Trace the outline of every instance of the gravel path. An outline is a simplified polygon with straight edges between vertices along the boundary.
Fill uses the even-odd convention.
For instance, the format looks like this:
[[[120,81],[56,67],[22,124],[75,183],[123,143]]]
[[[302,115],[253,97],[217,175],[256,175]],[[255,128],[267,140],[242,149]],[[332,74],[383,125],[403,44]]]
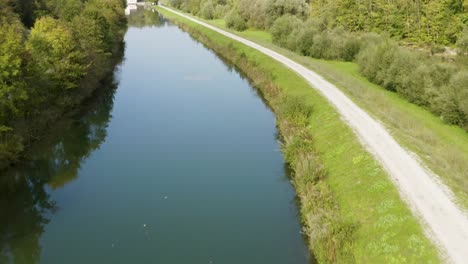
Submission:
[[[255,49],[267,55],[280,62],[301,76],[310,83],[311,87],[319,91],[336,109],[359,138],[361,142],[375,157],[384,167],[399,190],[400,194],[410,207],[420,219],[422,223],[430,232],[431,237],[447,257],[446,261],[456,263],[468,263],[468,219],[459,207],[452,200],[450,191],[438,181],[437,177],[423,167],[410,153],[400,146],[384,127],[354,103],[336,87],[314,72],[284,56],[262,46],[176,11],[162,6],[163,8]]]

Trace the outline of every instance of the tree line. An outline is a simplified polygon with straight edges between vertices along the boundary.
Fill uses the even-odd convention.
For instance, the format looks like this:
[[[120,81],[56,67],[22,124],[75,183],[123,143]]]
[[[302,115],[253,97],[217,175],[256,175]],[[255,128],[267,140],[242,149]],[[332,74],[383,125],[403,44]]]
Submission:
[[[355,62],[359,65],[361,73],[372,82],[397,93],[411,102],[426,108],[450,124],[455,124],[468,131],[468,4],[459,0],[443,0],[415,2],[411,1],[382,1],[372,0],[367,2],[340,0],[336,1],[278,0],[168,0],[171,5],[182,10],[210,19],[224,18],[227,27],[240,31],[249,28],[263,29],[271,33],[273,42],[278,45],[303,55],[321,59],[351,61]],[[431,52],[424,52],[400,45],[406,41],[429,43],[432,47]],[[437,44],[452,45],[458,55],[446,57],[437,55]]]
[[[165,0],[171,5],[184,11],[201,16],[207,19],[213,19],[226,17],[236,21],[234,27],[254,27],[260,29],[268,29],[277,18],[285,13],[301,17],[309,15],[319,21],[326,29],[341,28],[353,32],[372,32],[388,34],[392,38],[408,42],[432,44],[447,45],[455,44],[460,38],[467,36],[461,32],[468,26],[468,2],[464,0],[409,0],[391,0],[387,1],[379,0],[358,1],[352,0],[238,0]]]
[[[71,110],[92,94],[102,81],[112,73],[116,64],[122,59],[123,39],[126,27],[126,19],[124,14],[125,0],[0,0],[0,165],[0,169],[7,166],[18,159],[26,147],[48,129],[52,128],[54,121]]]

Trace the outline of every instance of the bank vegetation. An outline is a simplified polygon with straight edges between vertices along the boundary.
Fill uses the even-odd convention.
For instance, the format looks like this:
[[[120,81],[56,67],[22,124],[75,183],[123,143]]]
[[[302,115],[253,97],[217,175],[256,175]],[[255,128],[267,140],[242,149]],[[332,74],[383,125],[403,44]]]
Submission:
[[[230,61],[251,79],[253,86],[258,88],[276,115],[278,127],[283,139],[282,147],[285,158],[292,170],[291,181],[296,189],[300,205],[300,212],[305,234],[311,251],[320,263],[437,263],[439,260],[436,249],[424,235],[421,226],[400,198],[398,192],[382,168],[360,144],[349,127],[340,119],[339,115],[326,100],[310,87],[307,82],[276,61],[257,51],[172,13],[160,9],[158,10],[219,55]]]
[[[123,37],[126,25],[126,19],[124,15],[125,0],[89,0],[85,1],[63,0],[0,0],[0,168],[2,169],[18,160],[26,148],[46,131],[54,128],[54,122],[67,112],[73,109],[92,93],[114,70],[114,66],[121,60],[123,52]]]

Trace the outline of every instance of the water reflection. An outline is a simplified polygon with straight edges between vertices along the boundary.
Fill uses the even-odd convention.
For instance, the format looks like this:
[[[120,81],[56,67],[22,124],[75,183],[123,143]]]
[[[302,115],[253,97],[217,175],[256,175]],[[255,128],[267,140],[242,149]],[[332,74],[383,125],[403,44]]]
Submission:
[[[81,113],[58,124],[54,133],[32,152],[27,162],[0,179],[0,263],[86,263],[90,261],[101,263],[131,263],[137,255],[140,262],[177,263],[208,263],[214,259],[226,260],[222,263],[307,263],[307,250],[300,238],[296,207],[291,206],[294,198],[281,164],[282,158],[273,149],[278,147],[270,133],[275,132],[271,117],[254,96],[249,96],[248,84],[230,76],[220,64],[182,34],[177,28],[161,27],[166,21],[151,11],[143,9],[128,17],[129,25],[135,27],[149,27],[153,29],[131,29],[127,35],[129,57],[122,71],[122,79],[109,137],[99,153],[121,163],[107,165],[94,157],[83,163],[104,141],[113,104],[113,89],[109,89],[110,93],[89,103]],[[193,66],[182,69],[184,64],[170,64],[163,60],[173,43],[177,43],[186,56],[179,56],[180,61]],[[224,85],[203,79],[203,83],[182,78],[202,66],[207,75],[224,80]],[[74,188],[81,195],[80,203],[70,202],[61,195]],[[51,188],[58,188],[77,178],[79,172],[83,176],[61,192],[50,192]],[[93,160],[105,169],[105,173],[97,172],[92,166]],[[148,115],[153,112],[152,118],[135,121],[135,117]],[[232,72],[237,70],[226,59],[225,64]],[[83,193],[88,191],[100,194],[98,198]],[[181,103],[181,99],[186,107],[173,107],[174,102]],[[167,149],[164,141],[171,141],[171,149]],[[60,213],[54,214],[57,209],[54,199],[60,207]],[[166,78],[170,72],[178,78]],[[141,230],[151,230],[151,236]],[[160,81],[166,79],[174,81],[167,83]],[[226,139],[239,140],[235,144]],[[206,58],[206,64],[198,63]],[[132,134],[138,130],[138,138]],[[146,73],[145,67],[153,69]],[[233,122],[224,122],[225,117]]]
[[[127,16],[128,26],[139,28],[148,27],[159,27],[165,25],[166,21],[156,10],[150,7],[140,6],[135,6],[135,13],[133,10],[128,12]]]
[[[49,222],[49,216],[54,213],[57,208],[55,202],[51,200],[47,191],[48,187],[54,189],[62,186],[78,177],[80,165],[91,153],[99,148],[106,138],[106,129],[110,119],[113,106],[113,99],[116,86],[114,80],[110,80],[108,84],[98,90],[93,98],[87,101],[78,113],[59,121],[53,131],[43,140],[34,146],[28,155],[26,161],[12,169],[3,173],[0,178],[0,263],[38,263],[40,256],[40,238],[44,230],[45,225]]]
[[[212,49],[213,48],[204,43],[199,41],[196,34],[188,32],[187,34],[195,41],[201,43],[205,49],[216,55],[220,60],[229,72],[233,72],[237,73],[240,78],[248,82],[253,92],[263,103],[263,104],[269,111],[274,112],[274,110],[271,106],[269,102],[263,92],[258,86],[259,84],[254,82],[252,79],[237,66],[224,54],[218,52]],[[288,162],[283,162],[284,177],[280,180],[291,182],[293,177],[293,170]],[[277,142],[281,145],[284,143],[284,139],[277,128],[274,132],[274,136]],[[300,198],[296,195],[291,202],[295,205],[296,208],[300,208]],[[309,264],[314,264],[318,263],[314,255],[311,253],[309,260]],[[308,245],[309,240],[305,233],[302,233],[304,244]],[[300,218],[299,211],[296,211],[296,215],[299,220]],[[275,79],[274,75],[272,75],[270,79]]]

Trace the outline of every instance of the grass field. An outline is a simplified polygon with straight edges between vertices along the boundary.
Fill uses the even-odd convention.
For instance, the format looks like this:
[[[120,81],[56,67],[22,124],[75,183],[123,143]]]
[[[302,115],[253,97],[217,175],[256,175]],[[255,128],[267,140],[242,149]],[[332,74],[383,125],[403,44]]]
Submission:
[[[284,139],[283,152],[294,173],[291,180],[297,192],[301,208],[301,217],[309,242],[309,246],[321,263],[337,262],[342,263],[438,263],[440,260],[436,249],[423,233],[421,226],[400,197],[395,187],[379,164],[361,145],[352,131],[341,119],[339,115],[329,103],[304,80],[280,63],[255,50],[181,17],[159,8],[160,13],[184,27],[191,35],[235,64],[251,79],[253,86],[259,88],[275,113],[277,118],[278,127]],[[246,31],[241,35],[252,40],[267,42],[271,41],[269,35],[264,32]],[[222,26],[224,22],[217,20],[209,22]],[[351,71],[348,67],[343,72]]]
[[[459,127],[446,124],[438,117],[423,108],[410,103],[405,99],[396,94],[370,82],[359,73],[359,66],[354,62],[328,61],[302,56],[273,44],[270,33],[251,29],[241,32],[234,31],[226,28],[224,20],[203,20],[206,22],[260,44],[288,57],[316,72],[345,92],[353,101],[383,123],[387,127],[398,142],[417,155],[424,164],[439,176],[442,180],[454,193],[458,204],[468,209],[468,133]]]

